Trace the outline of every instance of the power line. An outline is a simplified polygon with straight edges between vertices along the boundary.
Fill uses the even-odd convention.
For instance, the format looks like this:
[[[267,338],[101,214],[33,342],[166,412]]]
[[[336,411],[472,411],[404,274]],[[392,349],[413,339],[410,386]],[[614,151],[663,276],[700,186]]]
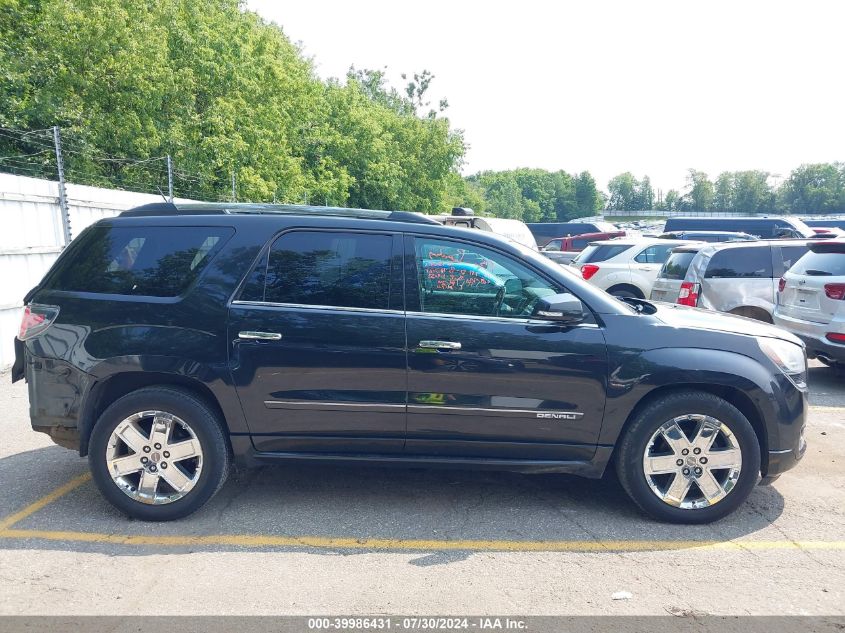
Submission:
[[[4,156],[0,156],[0,161],[13,160],[18,160],[23,158],[41,155],[49,152],[51,150],[45,149],[37,152],[32,153],[28,154],[23,154]]]

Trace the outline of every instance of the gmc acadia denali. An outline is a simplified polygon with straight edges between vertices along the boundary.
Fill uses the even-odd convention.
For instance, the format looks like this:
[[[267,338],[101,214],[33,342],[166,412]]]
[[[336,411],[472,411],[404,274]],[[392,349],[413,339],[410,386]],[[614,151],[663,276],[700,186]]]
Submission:
[[[490,233],[442,226],[416,213],[226,203],[190,205],[153,204],[101,221],[79,234],[26,299],[12,380],[27,379],[33,428],[87,457],[95,482],[109,502],[135,518],[160,521],[182,518],[205,504],[224,483],[232,462],[245,466],[288,460],[363,462],[555,472],[601,477],[608,467],[615,468],[622,486],[641,509],[660,520],[703,524],[736,510],[759,481],[770,482],[801,459],[807,402],[805,349],[799,339],[769,325],[691,308],[612,297],[531,250]]]

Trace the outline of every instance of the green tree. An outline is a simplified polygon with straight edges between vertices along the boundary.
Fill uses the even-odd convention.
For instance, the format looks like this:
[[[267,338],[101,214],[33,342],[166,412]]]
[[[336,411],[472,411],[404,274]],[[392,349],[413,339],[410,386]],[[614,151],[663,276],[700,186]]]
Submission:
[[[804,164],[792,171],[790,175],[782,184],[779,191],[780,204],[783,211],[794,213],[845,213],[845,163],[821,163],[819,164]]]
[[[609,199],[607,205],[607,210],[622,211],[629,211],[634,209],[639,184],[631,172],[624,172],[611,179],[608,184]]]
[[[681,206],[686,210],[702,212],[711,210],[714,197],[714,188],[712,183],[706,173],[693,169],[689,169],[687,180],[688,191],[684,196]]]
[[[67,176],[71,182],[153,187],[166,181],[160,160],[131,166],[115,157],[154,159],[170,153],[177,168],[177,195],[209,199],[228,198],[232,173],[236,178],[239,199],[323,203],[439,211],[458,172],[465,149],[461,132],[452,129],[442,109],[423,112],[433,76],[427,71],[413,75],[403,93],[387,86],[383,71],[352,70],[344,82],[318,80],[311,64],[277,26],[264,21],[236,0],[4,0],[0,23],[0,126],[32,129],[60,125],[65,139]],[[27,148],[5,139],[0,147],[11,155]]]
[[[595,180],[587,170],[579,174],[575,180],[575,191],[576,213],[571,217],[577,217],[590,216],[596,214],[603,208],[604,204],[601,195],[597,188]]]

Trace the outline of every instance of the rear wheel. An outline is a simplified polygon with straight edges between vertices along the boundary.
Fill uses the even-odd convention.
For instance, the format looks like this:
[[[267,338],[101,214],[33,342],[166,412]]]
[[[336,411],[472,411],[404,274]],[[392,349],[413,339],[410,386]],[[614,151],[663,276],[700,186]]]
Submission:
[[[211,498],[223,484],[228,473],[230,460],[228,447],[220,420],[206,404],[189,393],[166,387],[144,388],[120,398],[101,415],[93,430],[89,447],[89,464],[96,484],[107,500],[128,515],[141,520],[163,521],[181,518],[195,511]]]
[[[687,391],[668,395],[654,401],[638,414],[622,439],[616,461],[617,474],[624,488],[641,509],[659,520],[680,523],[708,523],[730,514],[746,499],[756,484],[760,470],[760,448],[754,429],[744,415],[730,403],[710,393]]]

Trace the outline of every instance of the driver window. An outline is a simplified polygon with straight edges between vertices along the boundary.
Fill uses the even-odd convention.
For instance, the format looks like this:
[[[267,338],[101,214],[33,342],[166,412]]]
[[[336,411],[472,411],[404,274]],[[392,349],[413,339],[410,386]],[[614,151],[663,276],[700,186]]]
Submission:
[[[561,292],[535,273],[513,259],[491,250],[465,243],[425,238],[415,238],[415,249],[421,312],[523,318],[531,317],[536,303],[539,298]]]

